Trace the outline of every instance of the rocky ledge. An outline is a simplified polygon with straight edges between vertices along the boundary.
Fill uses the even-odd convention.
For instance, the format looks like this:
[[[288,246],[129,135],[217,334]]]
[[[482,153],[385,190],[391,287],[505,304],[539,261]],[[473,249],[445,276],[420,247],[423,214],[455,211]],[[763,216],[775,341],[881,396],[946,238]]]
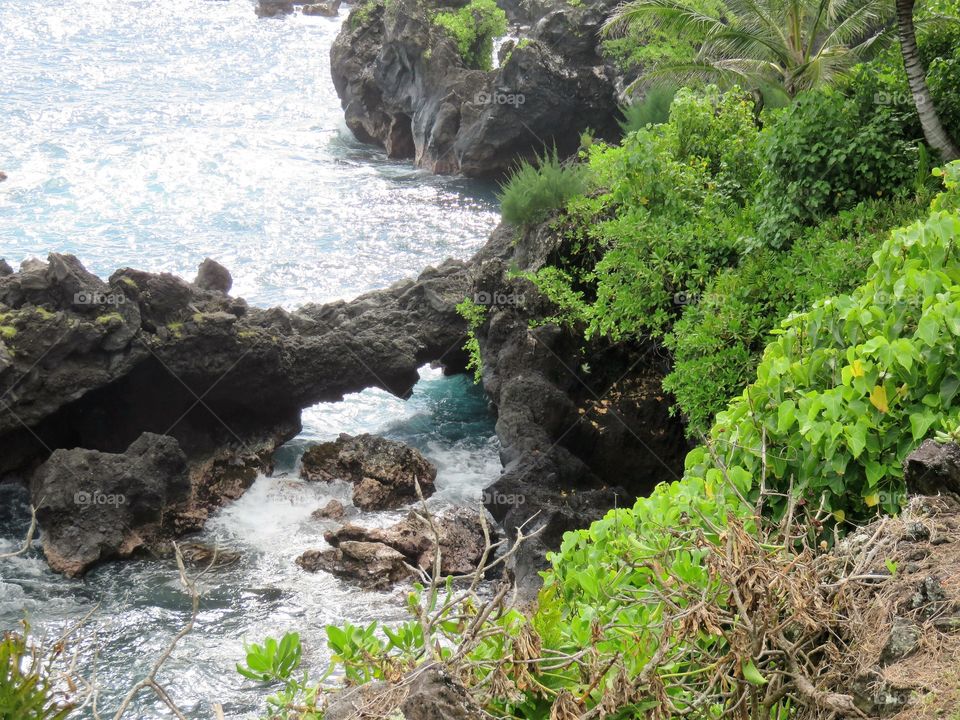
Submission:
[[[571,5],[566,3],[513,5],[507,8],[515,20],[535,21],[520,41],[505,47],[501,66],[490,71],[468,67],[452,37],[434,21],[436,13],[459,8],[463,3],[427,3],[420,0],[367,0],[352,11],[331,49],[331,72],[350,129],[360,141],[383,146],[391,158],[412,158],[417,166],[439,174],[463,174],[470,177],[501,176],[519,159],[555,148],[564,156],[576,150],[581,133],[589,128],[601,138],[617,135],[616,72],[600,58],[597,31],[613,4],[610,0]]]

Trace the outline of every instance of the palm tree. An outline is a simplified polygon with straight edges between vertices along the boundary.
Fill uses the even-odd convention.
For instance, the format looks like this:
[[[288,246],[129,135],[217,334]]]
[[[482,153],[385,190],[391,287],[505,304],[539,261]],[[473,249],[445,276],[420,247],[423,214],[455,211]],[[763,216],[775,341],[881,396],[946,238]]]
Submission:
[[[895,0],[895,14],[888,0],[725,0],[726,11],[711,14],[698,11],[681,0],[633,0],[619,6],[603,27],[606,34],[621,33],[632,27],[659,27],[701,46],[694,62],[656,67],[644,76],[715,77],[743,83],[751,87],[780,86],[790,98],[801,91],[830,84],[859,63],[869,59],[893,38],[894,14],[909,85],[928,146],[938,151],[945,162],[960,158],[960,153],[941,124],[925,80],[926,73],[917,50],[913,13],[915,0]]]
[[[632,27],[659,27],[701,45],[697,57],[693,62],[654,68],[646,77],[667,75],[675,77],[716,77],[757,87],[772,84],[780,87],[791,97],[804,90],[829,84],[859,63],[872,57],[892,36],[893,15],[889,0],[725,0],[725,11],[712,14],[697,11],[681,0],[633,0],[619,6],[604,26],[604,33],[621,33]]]
[[[941,123],[926,83],[926,72],[921,61],[916,40],[913,15],[915,0],[895,0],[900,45],[909,86],[927,144],[939,152],[943,160],[947,162],[960,158],[960,152],[943,127]]]

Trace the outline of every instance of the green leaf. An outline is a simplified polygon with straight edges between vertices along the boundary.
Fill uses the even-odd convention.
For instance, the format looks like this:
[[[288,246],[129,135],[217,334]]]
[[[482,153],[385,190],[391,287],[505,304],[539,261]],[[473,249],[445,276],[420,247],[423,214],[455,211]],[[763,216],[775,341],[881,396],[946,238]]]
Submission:
[[[767,684],[768,680],[761,674],[752,660],[751,660],[743,664],[742,668],[744,678],[753,685],[761,686]]]

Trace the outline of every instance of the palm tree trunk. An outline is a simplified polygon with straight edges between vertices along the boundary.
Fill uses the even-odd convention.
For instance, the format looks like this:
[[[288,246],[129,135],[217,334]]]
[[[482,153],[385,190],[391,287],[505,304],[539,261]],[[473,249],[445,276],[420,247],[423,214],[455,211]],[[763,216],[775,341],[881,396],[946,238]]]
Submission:
[[[941,123],[925,80],[926,72],[922,64],[917,46],[913,17],[914,0],[896,0],[899,36],[905,69],[910,89],[927,143],[940,154],[943,160],[947,162],[960,158],[960,152],[947,133]]]

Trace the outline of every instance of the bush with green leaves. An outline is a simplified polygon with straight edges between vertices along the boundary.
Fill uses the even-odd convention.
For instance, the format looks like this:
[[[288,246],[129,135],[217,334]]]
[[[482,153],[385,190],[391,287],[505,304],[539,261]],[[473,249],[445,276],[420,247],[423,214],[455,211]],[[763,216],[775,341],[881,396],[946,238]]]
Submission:
[[[879,248],[891,229],[918,217],[924,206],[911,198],[901,201],[877,200],[864,202],[805,231],[787,252],[763,248],[747,255],[737,267],[722,271],[706,285],[703,295],[692,297],[664,342],[674,359],[672,371],[664,378],[663,387],[677,400],[673,410],[685,418],[689,437],[698,438],[708,431],[715,416],[752,379],[771,330],[792,312],[802,310],[821,298],[851,291],[864,280],[873,252]]]
[[[483,366],[479,342],[475,332],[484,321],[486,317],[487,308],[478,304],[471,298],[466,298],[455,307],[457,311],[467,322],[468,327],[467,338],[463,348],[468,354],[468,361],[466,369],[472,371],[475,383],[481,383]]]
[[[903,109],[891,104],[860,102],[833,91],[815,91],[802,94],[789,107],[770,113],[762,144],[763,166],[757,207],[760,220],[760,238],[771,247],[783,248],[798,236],[802,228],[868,198],[889,197],[912,181],[917,163],[917,144],[904,135]]]
[[[533,225],[543,221],[554,211],[564,206],[568,200],[583,193],[587,189],[586,176],[583,166],[561,161],[555,149],[538,158],[536,164],[523,159],[501,188],[499,195],[502,216],[505,221],[517,226]]]
[[[791,494],[820,504],[838,520],[860,521],[877,512],[898,513],[905,501],[902,462],[922,440],[938,431],[953,431],[960,423],[960,404],[953,403],[960,386],[960,261],[960,213],[955,209],[960,182],[960,162],[945,169],[947,192],[935,200],[929,218],[895,231],[875,254],[865,282],[851,293],[821,300],[807,311],[786,319],[765,351],[755,379],[717,418],[707,440],[712,452],[700,447],[688,457],[689,476],[706,479],[735,473],[754,478],[755,483],[784,493],[771,505],[782,512]]]
[[[44,659],[31,647],[25,635],[15,632],[5,632],[0,640],[0,717],[4,720],[61,720],[70,714],[72,706],[63,701],[48,679],[52,657]],[[54,649],[54,656],[60,652]]]
[[[451,35],[455,41],[461,56],[468,67],[484,70],[489,70],[492,66],[493,41],[507,32],[507,18],[505,12],[496,4],[495,0],[471,0],[468,4],[455,10],[442,8],[433,15],[433,22]]]
[[[595,143],[586,153],[591,183],[598,191],[567,203],[566,231],[576,262],[543,270],[531,277],[542,293],[558,305],[558,316],[585,325],[587,337],[605,336],[615,340],[641,333],[662,335],[678,313],[684,297],[702,292],[707,281],[720,269],[736,263],[754,226],[746,203],[759,172],[756,148],[759,134],[753,120],[752,101],[739,92],[721,93],[714,87],[703,92],[679,91],[672,104],[669,122],[630,133],[617,148]]]
[[[301,666],[302,650],[299,634],[291,632],[284,635],[279,641],[272,637],[267,637],[262,645],[256,644],[245,645],[246,665],[236,665],[237,672],[246,678],[260,683],[281,684],[283,689],[266,698],[268,709],[267,720],[322,720],[322,712],[318,709],[319,685],[309,683],[306,672],[298,677],[293,674]]]

